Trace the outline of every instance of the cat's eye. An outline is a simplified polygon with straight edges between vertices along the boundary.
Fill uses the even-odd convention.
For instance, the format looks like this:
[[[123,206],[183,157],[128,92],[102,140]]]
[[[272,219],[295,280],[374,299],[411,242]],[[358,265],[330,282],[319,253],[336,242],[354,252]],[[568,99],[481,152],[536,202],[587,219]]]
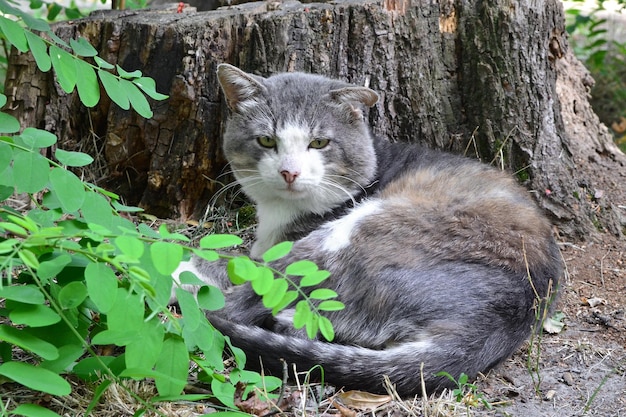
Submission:
[[[328,139],[315,139],[309,143],[309,148],[317,149],[321,149],[326,147],[330,142],[330,140]]]
[[[266,136],[261,136],[257,138],[257,142],[262,146],[266,148],[275,148],[276,146],[276,139],[272,137]]]

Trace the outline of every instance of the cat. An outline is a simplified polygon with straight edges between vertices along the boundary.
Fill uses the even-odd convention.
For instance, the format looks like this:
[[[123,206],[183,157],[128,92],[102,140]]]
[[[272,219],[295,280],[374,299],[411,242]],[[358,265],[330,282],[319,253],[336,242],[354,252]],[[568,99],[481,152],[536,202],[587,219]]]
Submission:
[[[295,241],[291,254],[272,265],[279,269],[298,259],[309,259],[332,274],[321,286],[335,290],[346,309],[326,314],[336,328],[333,343],[309,339],[290,324],[293,310],[289,308],[274,318],[249,285],[232,286],[222,265],[195,259],[182,265],[175,274],[189,269],[205,281],[224,290],[227,306],[221,311],[208,313],[210,321],[246,353],[249,363],[281,377],[284,360],[303,372],[321,364],[325,381],[342,388],[385,393],[384,376],[388,376],[400,396],[420,395],[422,378],[429,393],[454,384],[438,372],[445,371],[457,379],[462,372],[473,378],[505,360],[525,341],[541,320],[536,318],[555,290],[562,272],[560,254],[549,223],[526,191],[507,175],[477,161],[411,144],[393,143],[373,136],[363,113],[377,102],[379,96],[373,90],[317,75],[301,73],[284,73],[265,78],[246,73],[231,65],[221,63],[216,71],[231,114],[224,133],[223,151],[238,182],[247,196],[257,204],[258,226],[250,257],[258,258],[273,245],[286,240]]]

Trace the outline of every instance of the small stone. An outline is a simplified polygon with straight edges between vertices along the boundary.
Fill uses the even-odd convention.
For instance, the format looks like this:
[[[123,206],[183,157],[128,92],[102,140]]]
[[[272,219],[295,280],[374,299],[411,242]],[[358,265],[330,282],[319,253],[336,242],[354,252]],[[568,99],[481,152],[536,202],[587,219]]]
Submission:
[[[567,384],[569,386],[573,386],[574,384],[574,379],[571,373],[569,372],[565,372],[563,375],[563,379],[566,385]]]
[[[545,395],[544,398],[545,401],[550,401],[555,397],[556,393],[556,391],[554,390],[548,390]]]

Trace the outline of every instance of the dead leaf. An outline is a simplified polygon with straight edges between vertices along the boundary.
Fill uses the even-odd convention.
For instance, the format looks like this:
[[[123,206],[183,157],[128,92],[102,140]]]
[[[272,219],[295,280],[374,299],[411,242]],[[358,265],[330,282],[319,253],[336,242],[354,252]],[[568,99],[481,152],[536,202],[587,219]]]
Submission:
[[[543,330],[550,334],[557,334],[561,332],[565,324],[562,320],[566,317],[562,312],[557,312],[551,317],[545,319],[543,323]]]
[[[360,391],[352,390],[336,395],[340,398],[344,405],[360,410],[373,410],[392,401],[392,397],[388,395],[381,395]]]
[[[582,299],[583,305],[586,305],[591,307],[595,307],[599,305],[603,305],[607,303],[608,302],[604,299],[597,297],[592,297],[590,298],[584,298]]]

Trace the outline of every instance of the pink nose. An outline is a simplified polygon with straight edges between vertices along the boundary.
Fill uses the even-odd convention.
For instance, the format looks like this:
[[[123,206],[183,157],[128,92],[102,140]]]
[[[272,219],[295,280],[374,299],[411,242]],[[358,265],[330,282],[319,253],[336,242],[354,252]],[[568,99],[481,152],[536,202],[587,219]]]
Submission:
[[[281,175],[282,175],[284,179],[287,184],[292,184],[296,179],[299,174],[300,173],[296,171],[294,172],[286,170],[282,170],[284,171],[281,171]]]

